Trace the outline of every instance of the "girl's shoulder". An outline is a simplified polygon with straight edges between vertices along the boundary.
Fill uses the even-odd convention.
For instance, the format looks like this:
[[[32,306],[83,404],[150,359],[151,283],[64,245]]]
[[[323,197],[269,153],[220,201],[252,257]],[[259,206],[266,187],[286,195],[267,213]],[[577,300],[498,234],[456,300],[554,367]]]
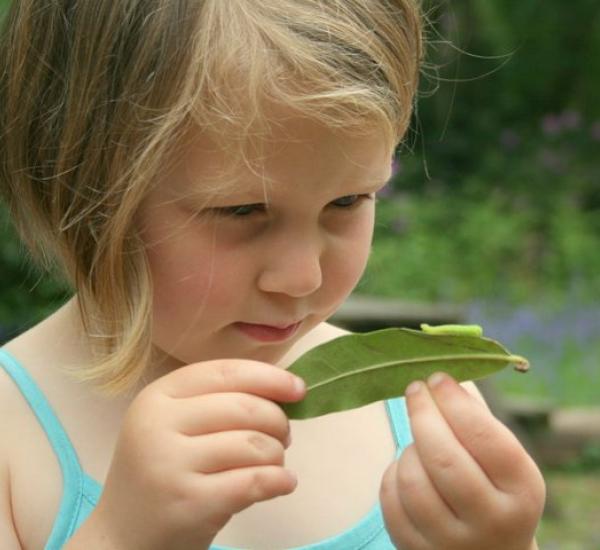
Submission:
[[[110,425],[101,432],[102,422],[110,418],[111,409],[98,407],[92,393],[66,376],[60,369],[60,365],[74,360],[75,353],[65,353],[70,348],[67,331],[57,323],[55,317],[41,322],[4,345],[1,360],[9,368],[0,368],[0,466],[7,475],[0,479],[0,499],[10,498],[11,516],[23,548],[42,548],[50,535],[60,506],[64,488],[60,464],[81,464],[81,471],[101,480],[110,458],[109,454],[114,436]],[[0,528],[0,541],[3,534]]]
[[[279,363],[282,367],[286,368],[294,362],[299,357],[311,349],[336,338],[350,333],[349,331],[326,322],[322,322],[298,340],[280,361]]]
[[[0,540],[6,541],[6,548],[28,548],[31,538],[26,531],[24,522],[27,518],[23,513],[24,509],[37,507],[37,498],[42,498],[46,492],[45,488],[37,483],[36,476],[39,471],[56,475],[56,480],[61,479],[58,467],[53,468],[51,451],[45,447],[44,434],[33,415],[30,407],[11,376],[4,368],[0,368]],[[27,478],[32,480],[28,487],[29,495],[23,495],[19,489],[22,484],[22,480]],[[41,531],[51,527],[50,518],[43,518],[36,527]],[[11,352],[11,357],[16,355],[13,346],[5,346],[5,350]],[[7,360],[5,356],[0,358],[4,365]]]
[[[327,322],[322,322],[309,333],[306,335],[310,338],[307,343],[310,349],[328,341],[344,335],[350,334],[350,331],[347,330]]]
[[[29,414],[29,408],[21,393],[18,389],[13,378],[11,377],[6,369],[0,367],[0,468],[7,466],[8,462],[8,457],[13,446],[14,440],[14,435],[19,432],[23,418]],[[0,356],[0,361],[3,365],[7,362],[6,356]],[[11,348],[5,345],[3,349],[11,354]],[[14,357],[13,353],[10,357]]]

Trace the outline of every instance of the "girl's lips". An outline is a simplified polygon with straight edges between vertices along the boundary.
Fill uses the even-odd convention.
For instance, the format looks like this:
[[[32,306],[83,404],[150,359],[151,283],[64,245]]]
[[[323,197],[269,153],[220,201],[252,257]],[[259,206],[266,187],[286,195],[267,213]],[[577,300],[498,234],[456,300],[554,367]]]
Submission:
[[[284,328],[278,328],[266,325],[253,324],[238,322],[233,325],[242,332],[253,339],[263,342],[278,342],[286,340],[295,334],[302,322],[299,322]]]

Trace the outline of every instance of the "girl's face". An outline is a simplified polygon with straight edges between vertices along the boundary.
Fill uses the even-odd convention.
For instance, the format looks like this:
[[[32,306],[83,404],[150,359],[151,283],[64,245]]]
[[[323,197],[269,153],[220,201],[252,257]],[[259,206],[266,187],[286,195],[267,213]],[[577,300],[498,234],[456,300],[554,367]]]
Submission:
[[[172,168],[160,180],[141,207],[140,220],[154,285],[153,341],[157,352],[173,366],[218,358],[245,358],[276,363],[296,341],[332,314],[348,296],[361,277],[369,255],[374,224],[375,194],[391,177],[391,153],[380,138],[343,136],[305,119],[287,119],[284,130],[278,130],[260,159],[250,158],[252,169],[243,164],[233,175],[223,175],[228,159],[207,136],[198,134],[187,137]],[[225,189],[221,195],[209,199],[203,191],[207,186]],[[264,330],[253,325],[284,327],[298,323],[296,330]],[[273,183],[264,183],[262,174]]]

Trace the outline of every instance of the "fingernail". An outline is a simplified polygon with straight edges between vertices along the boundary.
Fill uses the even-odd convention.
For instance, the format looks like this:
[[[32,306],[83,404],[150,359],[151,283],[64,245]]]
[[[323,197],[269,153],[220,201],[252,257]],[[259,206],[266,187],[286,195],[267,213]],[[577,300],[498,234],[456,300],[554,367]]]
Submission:
[[[293,489],[294,488],[297,486],[298,482],[298,478],[295,472],[294,472],[290,470],[286,470],[287,473],[293,485]]]
[[[428,378],[428,384],[430,388],[433,388],[439,385],[443,382],[449,379],[448,375],[445,373],[441,372],[437,372],[433,374]]]
[[[294,375],[294,387],[297,393],[302,394],[306,391],[306,385],[303,379],[299,377]]]
[[[417,393],[421,390],[423,383],[420,381],[415,381],[411,383],[408,386],[405,391],[405,395],[413,395]]]

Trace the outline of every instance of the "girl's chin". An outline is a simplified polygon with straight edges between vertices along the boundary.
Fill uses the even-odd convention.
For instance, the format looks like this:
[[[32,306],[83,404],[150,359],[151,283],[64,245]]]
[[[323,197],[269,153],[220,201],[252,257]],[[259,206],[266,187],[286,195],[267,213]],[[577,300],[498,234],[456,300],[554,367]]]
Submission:
[[[207,355],[206,349],[182,349],[167,351],[161,347],[154,345],[152,362],[154,368],[166,373],[187,365],[208,361],[227,359],[242,359],[260,361],[276,365],[280,361],[299,338],[297,337],[285,342],[265,345],[258,342],[243,345],[231,346],[226,349],[215,350]]]

